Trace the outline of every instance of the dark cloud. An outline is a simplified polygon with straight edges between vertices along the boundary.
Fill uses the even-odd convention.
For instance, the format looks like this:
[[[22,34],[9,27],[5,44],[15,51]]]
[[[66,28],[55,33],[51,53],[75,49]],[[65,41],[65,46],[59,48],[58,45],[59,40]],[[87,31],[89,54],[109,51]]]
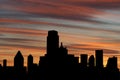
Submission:
[[[34,42],[45,42],[41,40],[28,39],[15,38],[0,38],[0,42],[1,41],[14,42],[29,43]]]
[[[108,2],[110,1],[106,2],[96,3],[95,2],[93,3],[86,2],[82,3],[74,3],[74,5],[82,6],[86,6],[98,9],[120,9],[120,2]]]
[[[42,7],[40,6],[49,7],[54,7],[52,8],[57,7],[58,7],[58,3],[60,7],[61,6],[65,4],[66,5],[72,5],[76,7],[83,6],[92,7],[90,8],[104,9],[119,9],[120,7],[119,3],[120,5],[120,1],[116,0],[113,1],[113,0],[112,1],[110,0],[105,1],[101,0],[96,0],[98,1],[92,0],[86,0],[88,1],[79,0],[71,1],[73,0],[67,1],[69,0],[59,0],[61,1],[57,0],[56,1],[54,0],[48,0],[50,1],[46,0],[40,0],[42,1],[37,0],[33,0],[35,1],[31,0],[15,0],[14,3],[16,4],[17,3],[21,3],[19,4],[24,5],[31,6],[29,5],[39,7],[39,6]]]
[[[37,18],[42,16],[39,16],[39,14],[35,14],[24,12],[13,10],[0,9],[0,18],[7,18],[18,19],[22,20],[34,17],[38,17]]]
[[[71,1],[65,0],[60,1],[56,0],[57,1],[51,0],[50,1],[44,0],[33,0],[35,1],[31,0],[9,0],[11,1],[7,1],[9,2],[5,4],[11,6],[9,7],[5,7],[5,10],[4,7],[2,11],[1,9],[0,12],[4,13],[5,14],[1,14],[0,17],[15,18],[19,17],[17,18],[21,19],[19,18],[25,19],[31,17],[48,17],[62,19],[80,20],[85,21],[96,22],[103,23],[99,21],[91,20],[90,18],[94,17],[90,15],[93,15],[99,13],[105,12],[104,11],[96,9],[95,8],[103,9],[108,7],[108,8],[110,7],[115,9],[120,7],[116,6],[120,4],[120,2],[118,1],[114,1],[112,2],[108,0],[109,1],[90,1],[92,0],[84,1],[80,1],[82,0],[78,1],[77,0],[75,1]]]
[[[0,27],[0,33],[9,33],[18,34],[22,34],[30,36],[43,36],[44,35],[45,37],[46,33],[44,30],[38,30],[32,29],[20,28],[16,28],[4,27]]]
[[[79,9],[79,6],[74,6],[73,4],[73,6],[68,4],[68,5],[63,4],[65,3],[61,3],[54,1],[56,2],[52,2],[48,1],[49,2],[43,1],[36,1],[38,2],[34,1],[22,0],[23,1],[17,0],[12,0],[12,2],[11,0],[9,4],[6,4],[10,6],[11,7],[5,7],[5,9],[0,11],[5,13],[6,14],[2,14],[1,17],[14,17],[12,18],[20,16],[24,19],[25,16],[27,19],[27,15],[29,17],[33,17],[37,16],[44,17],[42,16],[46,17],[59,18],[65,19],[63,18],[68,19],[83,20],[87,20],[88,17],[89,19],[90,15],[84,12],[84,14],[81,10],[81,12],[76,9]],[[40,4],[37,6],[33,6],[34,3],[36,5],[38,3]],[[7,11],[4,11],[5,10]],[[74,10],[76,11],[73,11]]]
[[[120,30],[118,30],[106,29],[97,27],[93,27],[79,26],[74,26],[67,24],[68,25],[64,24],[51,24],[53,25],[60,26],[58,27],[70,28],[83,30],[92,31],[105,32],[109,33],[113,33],[120,34]],[[96,22],[91,22],[91,23],[96,24],[100,25],[98,24],[101,24]],[[89,23],[89,22],[88,21],[88,23]],[[86,22],[86,24],[87,24],[87,23]]]

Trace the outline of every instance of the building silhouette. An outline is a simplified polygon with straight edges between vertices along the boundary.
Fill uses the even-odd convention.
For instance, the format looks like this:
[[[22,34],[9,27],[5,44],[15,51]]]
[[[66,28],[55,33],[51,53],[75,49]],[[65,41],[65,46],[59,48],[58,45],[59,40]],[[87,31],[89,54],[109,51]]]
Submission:
[[[52,31],[48,31],[47,42],[47,55],[51,54],[50,55],[52,56],[57,55],[55,54],[57,50],[59,47],[59,39],[58,32],[54,30],[50,30]]]
[[[7,60],[5,58],[3,61],[3,67],[7,67]]]
[[[26,78],[26,67],[24,67],[24,58],[21,52],[22,51],[18,51],[14,58],[14,68],[12,69],[14,70],[13,73],[12,77],[14,74],[15,78],[15,79],[19,80],[23,80],[21,79],[25,80]]]
[[[28,56],[27,63],[28,73],[32,73],[33,65],[33,56],[31,54]]]
[[[103,68],[103,50],[97,50],[95,51],[96,61],[96,67],[99,68]]]
[[[56,79],[61,80],[82,80],[120,80],[120,72],[118,68],[118,66],[117,57],[113,56],[108,59],[106,67],[103,66],[103,50],[95,50],[95,58],[92,54],[88,59],[88,55],[86,54],[81,54],[80,57],[81,62],[79,62],[79,57],[75,57],[74,55],[68,53],[68,49],[65,47],[64,46],[62,42],[61,43],[60,47],[59,44],[59,37],[58,32],[54,30],[50,30],[49,32],[48,30],[47,43],[47,50],[45,55],[44,56],[40,56],[39,63],[34,63],[33,61],[34,59],[32,55],[28,55],[27,60],[27,67],[24,66],[24,58],[21,52],[19,50],[17,53],[14,58],[14,66],[7,66],[7,61],[5,58],[3,61],[3,67],[0,63],[0,80],[58,80]]]
[[[19,50],[14,58],[14,67],[17,68],[23,68],[24,66],[24,59],[22,54]]]
[[[91,55],[89,58],[89,64],[88,62],[89,67],[95,67],[95,60],[94,55]]]
[[[88,55],[86,54],[81,54],[81,64],[83,67],[87,67],[88,61]]]
[[[117,57],[113,56],[114,57],[109,58],[107,64],[107,68],[113,69],[117,69],[118,65],[117,67]]]

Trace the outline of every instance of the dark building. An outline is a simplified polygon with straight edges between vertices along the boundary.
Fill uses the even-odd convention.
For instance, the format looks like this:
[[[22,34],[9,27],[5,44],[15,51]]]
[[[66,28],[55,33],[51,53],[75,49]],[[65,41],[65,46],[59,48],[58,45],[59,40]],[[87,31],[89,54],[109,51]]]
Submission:
[[[30,72],[32,70],[33,66],[33,56],[31,55],[28,56],[27,64],[28,68],[28,72]]]
[[[113,56],[114,57],[109,58],[107,64],[107,66],[105,67],[113,69],[117,69],[118,65],[117,67],[117,57]]]
[[[103,68],[103,50],[97,50],[95,51],[96,61],[96,67],[99,68]]]
[[[7,60],[5,58],[3,61],[3,67],[7,67]]]
[[[94,55],[91,55],[89,58],[89,64],[88,62],[89,66],[90,67],[95,67],[95,62]]]
[[[18,51],[14,58],[14,66],[13,70],[14,68],[13,72],[14,78],[17,80],[25,80],[26,79],[25,75],[26,77],[26,67],[24,65],[24,58],[21,52],[19,51]]]
[[[62,42],[61,41],[61,45],[59,49],[59,55],[63,56],[67,56],[68,52],[67,48],[64,47]]]
[[[59,39],[58,32],[54,30],[50,30],[49,32],[48,30],[47,43],[47,53],[48,55],[52,55],[52,56],[57,54],[54,53],[56,53],[59,47]]]
[[[81,64],[83,67],[87,67],[88,55],[86,54],[82,54],[80,55],[81,57]]]
[[[106,72],[105,70],[106,74],[105,75],[107,79],[105,80],[120,80],[120,74],[119,70],[117,66],[117,57],[113,57],[115,56],[111,57],[108,59],[108,60],[106,68]]]
[[[2,66],[0,63],[0,68],[1,70]]]
[[[14,58],[14,67],[17,68],[23,68],[24,66],[24,60],[23,56],[19,50]]]

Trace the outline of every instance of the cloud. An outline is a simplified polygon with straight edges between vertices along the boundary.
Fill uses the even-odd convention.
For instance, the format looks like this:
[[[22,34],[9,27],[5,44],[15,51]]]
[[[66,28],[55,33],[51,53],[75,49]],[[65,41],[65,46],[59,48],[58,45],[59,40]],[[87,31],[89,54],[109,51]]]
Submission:
[[[112,8],[116,9],[116,7],[118,8],[120,7],[119,5],[120,1],[118,0],[109,0],[105,1],[101,0],[95,1],[97,0],[89,0],[85,1],[81,0],[74,0],[76,1],[69,0],[71,1],[66,0],[58,1],[59,0],[53,1],[55,0],[48,0],[50,1],[46,0],[11,0],[9,1],[7,0],[6,3],[3,4],[2,7],[4,10],[10,10],[10,11],[6,13],[16,12],[14,15],[21,14],[27,14],[26,16],[30,14],[32,17],[32,15],[36,15],[50,17],[60,18],[71,19],[69,18],[73,19],[77,19],[77,20],[82,19],[84,19],[82,20],[91,18],[91,15],[98,14],[103,14],[106,13],[102,10],[98,10],[101,9]],[[100,9],[95,9],[98,8]],[[18,14],[17,12],[18,11]]]
[[[14,51],[20,49],[25,50],[26,48],[30,52],[34,50],[36,52],[39,50],[45,50],[44,44],[43,37],[47,35],[47,30],[52,29],[58,30],[62,33],[64,32],[67,36],[67,37],[63,35],[61,37],[66,43],[69,49],[69,51],[72,49],[78,50],[93,51],[97,49],[103,49],[105,53],[105,54],[109,54],[111,55],[117,53],[118,53],[119,43],[119,36],[120,32],[119,23],[119,12],[114,13],[111,11],[115,10],[118,11],[120,7],[120,0],[70,0],[0,0],[0,41],[4,43],[0,44],[2,46],[0,49],[7,50],[6,53],[9,52],[9,48]],[[40,42],[38,41],[42,42],[39,47],[36,43],[31,45],[30,43],[36,42]],[[12,42],[16,42],[16,44],[8,43],[9,41]],[[27,43],[23,45],[18,43]],[[40,40],[37,40],[39,36]],[[18,35],[20,36],[16,36],[16,34]]]
[[[18,44],[3,44],[1,43],[0,45],[3,47],[7,47],[16,49],[20,50],[18,49],[25,49],[38,50],[45,50],[45,47],[35,46],[24,45]]]
[[[12,23],[17,24],[15,23],[22,24],[32,24],[37,25],[35,24],[40,25],[49,25],[58,27],[71,28],[81,29],[91,31],[89,30],[94,31],[107,32],[114,33],[118,33],[119,35],[120,31],[117,29],[118,30],[113,30],[105,28],[103,28],[105,26],[109,26],[111,25],[106,25],[101,23],[92,21],[77,21],[67,20],[61,19],[47,18],[39,18],[41,19],[35,18],[29,18],[29,20],[24,20],[10,19],[2,19],[0,20],[1,22]],[[102,24],[103,27],[101,28],[102,27],[98,27],[101,26],[101,25]]]
[[[15,38],[0,38],[0,42],[1,41],[14,42],[26,43],[37,42],[45,42],[41,40],[28,39]]]
[[[45,36],[46,34],[46,32],[42,30],[35,30],[31,29],[19,28],[14,28],[4,27],[0,27],[0,33],[8,33],[17,34],[21,34],[31,36]]]
[[[107,49],[103,49],[104,53],[111,54],[119,54],[120,52],[117,50]]]
[[[97,46],[85,44],[70,44],[72,45],[68,45],[66,46],[70,49],[80,50],[78,51],[82,50],[93,51],[101,49],[103,50],[105,54],[119,54],[120,52],[118,50],[110,49],[106,49],[99,46],[100,45]]]
[[[7,5],[9,4],[4,5],[6,4],[2,5],[3,7],[3,9],[7,10],[11,10],[10,12],[11,14],[11,11],[15,11],[15,12],[19,11],[17,12],[27,13],[35,15],[35,14],[38,15],[49,17],[62,18],[68,18],[68,19],[72,18],[77,19],[79,18],[84,19],[91,16],[91,14],[99,13],[97,11],[92,8],[83,6],[76,6],[69,4],[65,4],[61,2],[62,3],[57,2],[45,1],[38,1],[40,2],[39,5],[35,6],[37,4],[33,3],[36,1],[27,1],[26,3],[26,0],[21,1],[17,0],[18,1],[12,2],[14,3],[10,2],[12,4]],[[16,15],[18,14],[20,13],[16,13]]]

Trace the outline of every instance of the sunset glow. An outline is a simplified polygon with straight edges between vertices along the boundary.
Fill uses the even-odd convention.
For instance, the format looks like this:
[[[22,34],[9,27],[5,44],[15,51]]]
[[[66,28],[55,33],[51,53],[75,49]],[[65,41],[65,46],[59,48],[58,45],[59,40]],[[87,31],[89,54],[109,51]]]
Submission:
[[[66,46],[69,52],[69,54],[73,54],[76,56],[80,56],[80,54],[83,54],[94,55],[96,49],[103,49],[104,53],[104,65],[106,65],[106,60],[107,62],[108,57],[114,56],[118,57],[118,65],[120,69],[120,9],[119,11],[120,5],[120,0],[84,0],[32,0],[0,0],[0,62],[2,65],[2,60],[7,59],[8,61],[8,65],[13,65],[13,61],[14,57],[18,50],[22,50],[21,51],[24,56],[25,60],[25,66],[26,64],[27,56],[31,53],[34,57],[34,62],[38,64],[39,58],[39,57],[44,55],[45,53],[46,55],[46,39],[48,30],[56,30],[59,32],[60,42],[63,42],[64,46]]]

